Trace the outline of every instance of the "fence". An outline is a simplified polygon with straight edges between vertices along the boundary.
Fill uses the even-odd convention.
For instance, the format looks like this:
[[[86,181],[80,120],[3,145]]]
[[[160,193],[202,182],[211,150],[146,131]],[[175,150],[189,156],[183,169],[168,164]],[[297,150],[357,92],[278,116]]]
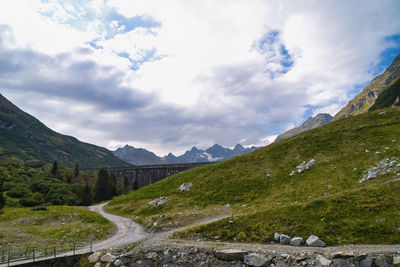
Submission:
[[[47,259],[86,253],[89,252],[93,252],[93,244],[91,239],[89,242],[81,242],[77,243],[73,241],[56,244],[48,244],[41,246],[31,246],[15,248],[2,248],[0,252],[0,266],[10,266],[13,262],[28,261],[34,262],[41,259]]]

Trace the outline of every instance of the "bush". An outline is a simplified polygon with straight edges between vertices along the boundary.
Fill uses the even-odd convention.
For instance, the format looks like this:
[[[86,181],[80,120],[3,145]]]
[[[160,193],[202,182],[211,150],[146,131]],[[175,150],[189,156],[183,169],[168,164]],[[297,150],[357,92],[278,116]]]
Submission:
[[[40,193],[36,192],[35,193],[31,194],[33,193],[28,194],[22,198],[21,197],[20,201],[19,201],[21,205],[31,207],[40,205],[44,203],[44,201],[43,197]]]

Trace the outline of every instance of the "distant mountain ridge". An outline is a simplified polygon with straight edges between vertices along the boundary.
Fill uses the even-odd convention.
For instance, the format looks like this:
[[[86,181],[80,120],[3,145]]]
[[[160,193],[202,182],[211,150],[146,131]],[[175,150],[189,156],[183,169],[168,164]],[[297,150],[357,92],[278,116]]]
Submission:
[[[177,163],[185,163],[208,162],[221,161],[229,159],[234,157],[252,152],[259,148],[254,146],[246,148],[239,144],[238,144],[232,149],[226,148],[216,144],[204,150],[198,149],[196,147],[192,147],[192,149],[187,151],[182,155],[176,156],[171,153],[164,157],[160,157],[155,154],[154,153],[142,148],[137,148],[127,145],[114,151],[113,152],[115,156],[134,165],[142,165]]]
[[[381,74],[376,77],[352,100],[341,110],[334,116],[333,121],[349,117],[368,112],[375,102],[381,93],[388,88],[391,83],[397,79],[400,75],[400,55],[398,55],[393,61],[391,65]]]
[[[56,160],[59,164],[72,167],[77,163],[84,168],[106,166],[125,166],[129,164],[114,156],[112,152],[102,147],[82,142],[71,136],[63,135],[52,130],[46,126],[34,117],[20,109],[0,94],[0,161],[20,163],[25,163],[34,166],[39,166],[44,163],[50,163]]]
[[[301,126],[291,129],[281,134],[276,138],[274,142],[277,142],[286,139],[303,132],[322,126],[328,124],[333,118],[330,114],[322,113],[319,114],[313,117],[308,118]]]

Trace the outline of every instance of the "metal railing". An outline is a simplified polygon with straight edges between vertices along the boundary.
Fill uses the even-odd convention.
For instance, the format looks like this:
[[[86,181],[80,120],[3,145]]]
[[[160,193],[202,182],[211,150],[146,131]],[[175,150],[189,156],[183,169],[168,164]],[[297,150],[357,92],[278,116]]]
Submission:
[[[28,246],[24,248],[20,247],[16,248],[9,248],[5,247],[0,249],[0,266],[8,266],[15,262],[25,261],[34,262],[38,260],[48,259],[66,256],[71,256],[91,252],[93,252],[93,243],[91,239],[90,241],[86,242],[79,242],[79,243],[72,241],[68,242],[64,242],[57,244],[46,244],[42,246]]]

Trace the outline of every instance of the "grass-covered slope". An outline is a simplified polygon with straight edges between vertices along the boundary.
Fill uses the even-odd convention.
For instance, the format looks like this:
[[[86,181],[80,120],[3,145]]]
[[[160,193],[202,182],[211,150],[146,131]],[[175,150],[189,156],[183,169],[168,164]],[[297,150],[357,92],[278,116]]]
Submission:
[[[34,247],[42,249],[47,245],[50,252],[54,246],[58,246],[70,247],[74,241],[77,246],[88,245],[91,239],[95,241],[103,239],[112,234],[115,228],[113,224],[98,214],[90,211],[83,207],[49,206],[47,211],[32,211],[28,208],[5,208],[0,215],[0,246],[4,249],[8,250],[20,247],[25,248],[30,248]]]
[[[82,168],[105,166],[125,166],[129,164],[119,159],[110,151],[104,148],[82,142],[73,137],[60,134],[51,130],[38,120],[32,116],[26,113],[13,104],[0,94],[0,161],[19,163],[26,163],[32,166],[37,166],[43,163],[51,163],[56,160],[63,165],[73,167],[77,161]]]
[[[224,240],[263,241],[272,239],[273,232],[278,231],[293,235],[306,237],[311,234],[318,235],[329,244],[362,243],[400,243],[400,193],[400,180],[392,181],[400,177],[400,148],[400,107],[386,109],[384,115],[377,111],[338,121],[273,144],[249,154],[223,162],[205,166],[177,174],[154,184],[111,201],[109,210],[115,213],[133,217],[144,223],[157,221],[158,226],[196,216],[200,217],[220,211],[222,206],[228,203],[232,206],[232,214],[237,216],[193,230],[208,238],[216,236]],[[391,172],[381,173],[375,179],[360,183],[366,172],[372,166],[377,166],[384,158],[395,162]],[[314,158],[317,162],[307,171],[290,176],[299,164]],[[168,201],[163,205],[152,207],[147,202],[161,196],[168,196]],[[194,185],[190,191],[182,193],[178,192],[178,187],[184,182],[190,182]]]

